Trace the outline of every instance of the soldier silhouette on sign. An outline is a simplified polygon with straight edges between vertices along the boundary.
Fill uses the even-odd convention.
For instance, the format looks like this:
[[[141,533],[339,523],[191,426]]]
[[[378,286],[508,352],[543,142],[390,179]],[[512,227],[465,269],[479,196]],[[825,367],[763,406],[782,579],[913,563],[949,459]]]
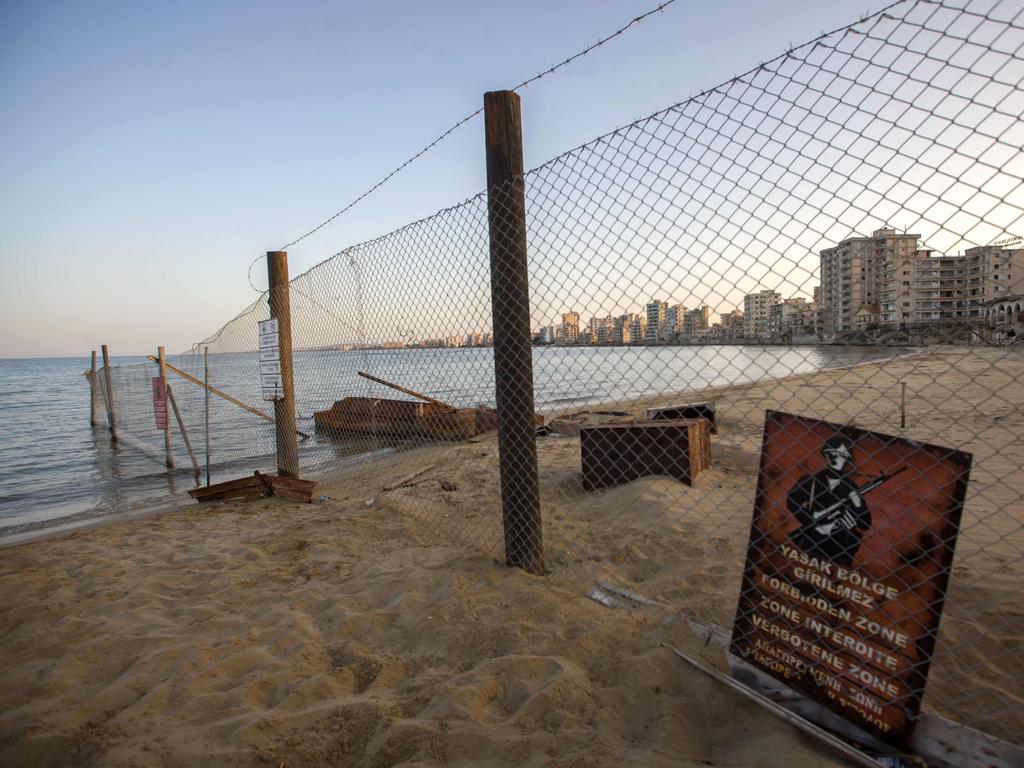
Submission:
[[[871,514],[863,497],[864,493],[879,485],[891,476],[880,476],[860,489],[849,479],[854,467],[851,441],[840,435],[836,435],[824,441],[821,451],[828,466],[821,471],[801,477],[787,494],[787,507],[801,525],[792,537],[793,544],[808,555],[829,560],[843,566],[851,565],[860,546],[863,534],[871,528]]]

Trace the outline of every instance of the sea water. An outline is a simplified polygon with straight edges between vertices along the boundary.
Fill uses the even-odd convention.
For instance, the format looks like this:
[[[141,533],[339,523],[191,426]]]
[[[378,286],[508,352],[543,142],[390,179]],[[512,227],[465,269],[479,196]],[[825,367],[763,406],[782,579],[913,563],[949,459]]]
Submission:
[[[0,359],[0,542],[17,541],[187,499],[185,492],[196,484],[196,474],[175,430],[175,469],[165,467],[162,434],[157,430],[146,388],[158,369],[143,357],[118,357],[111,360],[114,373],[132,371],[137,383],[117,405],[124,440],[113,444],[102,408],[96,428],[89,425],[88,358]],[[534,349],[535,402],[538,412],[553,413],[607,402],[622,402],[709,387],[769,379],[891,357],[907,351],[893,348],[835,347],[678,346],[674,347],[540,347]],[[316,435],[311,414],[347,395],[392,396],[353,374],[360,369],[462,407],[494,403],[493,349],[446,349],[353,351],[321,350],[294,353],[298,428],[311,436],[299,444],[303,471],[311,476],[334,463],[388,449],[366,439],[329,439]],[[215,396],[211,400],[211,476],[212,482],[275,468],[273,425]],[[256,353],[210,355],[210,383],[271,414],[272,404],[259,401]],[[203,483],[206,475],[204,390],[171,374],[170,379],[192,442]]]

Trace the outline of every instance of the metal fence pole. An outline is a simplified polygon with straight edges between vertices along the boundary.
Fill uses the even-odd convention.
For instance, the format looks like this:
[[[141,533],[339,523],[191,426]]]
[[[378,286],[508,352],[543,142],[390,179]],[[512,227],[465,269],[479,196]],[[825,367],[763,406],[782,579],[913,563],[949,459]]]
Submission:
[[[280,372],[284,397],[274,401],[278,475],[284,477],[298,477],[299,472],[293,378],[291,324],[287,253],[283,251],[267,252],[270,316],[278,320]]]
[[[495,390],[498,419],[499,464],[506,557],[507,564],[537,575],[544,572],[543,547],[536,446],[526,229],[521,126],[519,96],[511,91],[495,91],[484,94],[490,255],[495,369]]]

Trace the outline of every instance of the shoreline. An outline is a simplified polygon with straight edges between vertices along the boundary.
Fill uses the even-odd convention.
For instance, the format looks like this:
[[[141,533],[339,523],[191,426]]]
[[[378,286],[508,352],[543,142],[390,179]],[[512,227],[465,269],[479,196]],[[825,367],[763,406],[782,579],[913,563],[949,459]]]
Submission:
[[[1,534],[4,526],[0,524],[0,549],[24,543],[50,539],[82,530],[88,530],[133,519],[176,511],[193,503],[185,491],[172,496],[157,498],[144,498],[130,504],[128,508],[95,513],[91,508],[53,519],[52,525],[47,521],[21,524],[32,528],[23,528],[8,535]],[[705,396],[722,392],[737,391],[768,382],[777,382],[865,365],[879,365],[885,362],[928,353],[929,348],[905,348],[903,353],[880,359],[866,360],[810,371],[791,373],[781,377],[761,379],[734,384],[724,384],[702,389],[683,389],[668,395],[655,395],[625,401],[609,400],[584,404],[586,398],[573,400],[577,405],[557,405],[537,411],[549,420],[565,413],[581,410],[608,409],[645,402],[647,408],[654,404],[667,404],[670,400],[688,396]],[[344,470],[344,465],[361,461],[363,457],[373,455],[373,450],[364,453],[318,462],[314,469],[314,475],[327,475]],[[824,345],[780,345],[776,346],[754,345],[666,345],[670,347],[678,346],[682,348],[718,346],[781,349],[808,349]],[[163,462],[154,454],[154,466]],[[244,463],[244,459],[232,459],[232,464]]]
[[[690,488],[666,477],[648,477],[599,492],[582,491],[578,439],[552,436],[537,439],[548,576],[537,578],[504,566],[496,441],[431,445],[342,469],[317,485],[332,501],[306,505],[270,499],[188,507],[6,547],[0,569],[0,666],[0,761],[14,766],[83,763],[186,765],[210,760],[244,765],[419,761],[423,765],[579,762],[609,768],[631,761],[654,766],[686,761],[739,766],[819,766],[832,761],[791,729],[697,672],[691,673],[658,643],[682,647],[720,668],[725,659],[693,637],[689,621],[731,626],[749,531],[765,407],[778,407],[973,451],[975,466],[923,709],[1012,741],[1020,735],[1024,574],[1022,532],[1011,511],[1024,494],[1014,452],[1024,421],[1020,400],[1024,355],[942,349],[929,354],[748,384],[716,395],[721,431],[713,440],[713,463]],[[609,609],[583,596],[599,580],[625,587],[658,605]],[[868,389],[883,378],[909,381],[908,429],[895,430],[893,402]],[[396,478],[432,466],[416,485],[383,491]],[[747,734],[735,738],[738,714]]]

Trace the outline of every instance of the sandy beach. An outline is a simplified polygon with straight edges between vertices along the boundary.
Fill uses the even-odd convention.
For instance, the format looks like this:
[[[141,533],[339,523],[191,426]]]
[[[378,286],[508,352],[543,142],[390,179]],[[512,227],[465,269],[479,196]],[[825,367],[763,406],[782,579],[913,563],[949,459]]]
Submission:
[[[924,708],[1010,740],[1024,732],[1024,664],[1018,651],[1024,630],[1024,481],[1019,436],[1024,429],[1024,357],[1020,351],[944,347],[892,361],[713,391],[683,393],[659,402],[707,397],[717,402],[721,431],[713,440],[713,464],[691,488],[658,476],[590,494],[581,489],[578,438],[538,438],[548,576],[538,578],[503,566],[496,440],[426,447],[333,472],[316,491],[332,496],[326,504],[303,505],[273,500],[188,507],[162,515],[5,548],[0,570],[0,765],[306,765],[811,766],[841,764],[811,740],[675,657],[662,643],[678,646],[723,669],[722,652],[691,634],[685,618],[729,626],[735,607],[750,523],[764,410],[771,407],[973,452],[975,464]],[[584,597],[599,579],[627,587],[656,601],[658,605],[608,608]],[[430,466],[411,487],[383,491],[396,477]],[[899,429],[899,381],[907,384],[907,429]],[[649,402],[617,404],[639,415]]]

